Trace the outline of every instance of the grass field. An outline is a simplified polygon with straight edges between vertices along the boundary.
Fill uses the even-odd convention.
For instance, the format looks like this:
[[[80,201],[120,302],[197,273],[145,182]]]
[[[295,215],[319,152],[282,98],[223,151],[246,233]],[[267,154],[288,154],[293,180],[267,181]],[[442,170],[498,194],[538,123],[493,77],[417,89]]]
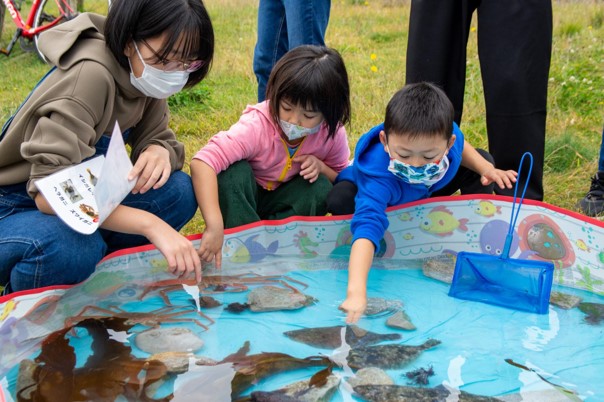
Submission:
[[[590,177],[595,172],[604,117],[604,1],[554,1],[554,41],[549,83],[545,178],[545,202],[575,211],[576,203],[588,190]],[[385,106],[392,94],[404,84],[409,2],[400,0],[334,0],[326,40],[328,45],[340,51],[346,63],[351,83],[353,114],[352,123],[347,127],[351,148],[365,131],[382,120]],[[174,96],[170,101],[173,118],[171,123],[180,140],[186,144],[188,160],[214,133],[227,128],[236,121],[247,104],[256,103],[256,83],[252,68],[253,49],[255,44],[257,0],[206,0],[206,5],[212,17],[216,35],[216,54],[210,76],[197,87]],[[24,52],[17,47],[9,58],[0,55],[0,121],[5,121],[48,67],[38,60],[36,54]],[[470,142],[476,146],[487,147],[485,113],[476,44],[475,23],[468,46],[467,81],[462,129]],[[200,214],[185,229],[186,234],[198,233],[204,228]],[[5,47],[11,36],[12,22],[8,20],[0,43]],[[87,4],[99,0],[84,0]]]

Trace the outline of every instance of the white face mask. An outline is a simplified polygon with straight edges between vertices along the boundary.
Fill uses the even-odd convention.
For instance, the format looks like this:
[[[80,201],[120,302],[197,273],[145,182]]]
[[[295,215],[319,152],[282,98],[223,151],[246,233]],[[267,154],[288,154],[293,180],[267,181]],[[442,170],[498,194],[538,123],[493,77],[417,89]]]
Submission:
[[[319,132],[322,122],[316,126],[311,128],[307,128],[293,124],[283,120],[280,120],[280,126],[287,138],[291,141],[310,135],[315,134]]]
[[[145,63],[135,42],[134,43],[135,49],[144,67],[141,77],[136,77],[131,70],[130,75],[130,81],[133,86],[146,96],[158,99],[164,99],[175,93],[179,92],[187,83],[190,74],[186,71],[164,71],[149,65]]]

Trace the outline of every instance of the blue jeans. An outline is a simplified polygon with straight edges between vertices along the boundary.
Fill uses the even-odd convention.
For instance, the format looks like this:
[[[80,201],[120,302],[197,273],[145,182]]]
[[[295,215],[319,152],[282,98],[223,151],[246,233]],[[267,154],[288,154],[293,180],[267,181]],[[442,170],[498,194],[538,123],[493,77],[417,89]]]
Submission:
[[[271,71],[276,62],[289,50],[304,44],[319,45],[325,45],[324,38],[329,19],[331,0],[260,0],[258,14],[257,41],[254,53],[253,67],[258,83],[258,102],[264,101],[266,93],[266,85]]]
[[[71,229],[56,216],[41,213],[26,191],[26,182],[14,185],[0,186],[0,285],[6,285],[5,293],[53,285],[74,284],[82,281],[92,274],[97,263],[107,254],[119,249],[143,245],[150,242],[143,236],[126,234],[100,229],[90,235],[81,234]],[[129,194],[120,204],[147,211],[159,217],[175,229],[180,230],[195,214],[197,206],[190,177],[182,171],[175,171],[161,188],[149,191],[144,194]],[[97,154],[103,145],[98,143]]]

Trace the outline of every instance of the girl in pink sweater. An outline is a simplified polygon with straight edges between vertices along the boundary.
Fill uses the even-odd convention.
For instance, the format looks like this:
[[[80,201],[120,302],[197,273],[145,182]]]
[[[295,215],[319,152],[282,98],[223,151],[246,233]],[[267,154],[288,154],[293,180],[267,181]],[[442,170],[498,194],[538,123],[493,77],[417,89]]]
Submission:
[[[267,219],[280,219],[295,215],[308,216],[324,215],[326,211],[325,199],[338,173],[348,165],[350,153],[344,126],[350,118],[349,82],[344,62],[337,51],[325,47],[305,45],[289,51],[274,67],[268,81],[266,101],[246,108],[239,121],[227,131],[218,132],[192,159],[191,172],[195,193],[206,227],[198,252],[202,260],[209,262],[215,259],[216,266],[220,267],[224,229]]]

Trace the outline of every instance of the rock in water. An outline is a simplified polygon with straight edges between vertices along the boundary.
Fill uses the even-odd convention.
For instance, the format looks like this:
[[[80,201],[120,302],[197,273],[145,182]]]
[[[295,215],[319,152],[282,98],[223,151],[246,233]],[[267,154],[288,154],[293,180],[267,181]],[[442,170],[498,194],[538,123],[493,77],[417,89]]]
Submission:
[[[398,344],[377,345],[355,348],[351,350],[347,358],[349,366],[356,369],[367,367],[377,367],[385,369],[398,369],[403,367],[415,359],[425,350],[440,344],[440,340],[429,339],[421,345],[414,346]]]
[[[561,292],[555,291],[551,291],[550,299],[550,303],[564,309],[570,309],[578,306],[582,302],[582,298],[576,296]]]
[[[191,352],[200,349],[204,343],[197,335],[187,328],[175,327],[162,327],[144,331],[137,334],[134,340],[135,345],[140,349],[150,354],[155,354],[165,352]]]
[[[455,257],[449,254],[444,254],[430,258],[426,258],[423,263],[422,270],[425,276],[447,283],[452,283],[452,278],[454,273],[456,262]]]
[[[586,314],[585,321],[591,324],[599,324],[604,318],[604,304],[595,303],[589,302],[583,302],[578,305],[579,310]]]
[[[255,312],[286,310],[292,310],[301,308],[312,304],[316,302],[314,298],[306,295],[299,291],[295,291],[291,289],[267,285],[256,288],[251,291],[248,296],[248,303],[251,310]]]
[[[347,381],[353,388],[360,385],[394,385],[394,380],[383,370],[379,368],[375,367],[369,367],[367,368],[363,368],[357,371],[354,377],[347,378]]]
[[[369,317],[385,315],[394,313],[399,310],[403,307],[403,303],[399,300],[393,300],[381,298],[375,298],[371,297],[367,299],[367,305],[364,314]]]
[[[407,330],[415,330],[416,328],[414,324],[412,323],[410,318],[404,310],[400,310],[386,320],[386,325],[393,328],[397,328]]]
[[[341,346],[341,332],[342,326],[332,326],[330,327],[306,328],[284,332],[284,334],[291,339],[314,347],[330,349],[335,349]],[[352,347],[372,345],[387,340],[398,340],[402,335],[393,333],[389,334],[379,334],[368,331],[355,325],[349,325],[346,329],[345,337],[346,343]]]
[[[463,391],[456,391],[453,393],[443,386],[439,386],[434,388],[420,388],[396,385],[362,385],[354,387],[354,391],[358,394],[365,400],[373,402],[444,402],[448,401],[471,402],[497,402],[502,400],[496,398],[471,394]]]

